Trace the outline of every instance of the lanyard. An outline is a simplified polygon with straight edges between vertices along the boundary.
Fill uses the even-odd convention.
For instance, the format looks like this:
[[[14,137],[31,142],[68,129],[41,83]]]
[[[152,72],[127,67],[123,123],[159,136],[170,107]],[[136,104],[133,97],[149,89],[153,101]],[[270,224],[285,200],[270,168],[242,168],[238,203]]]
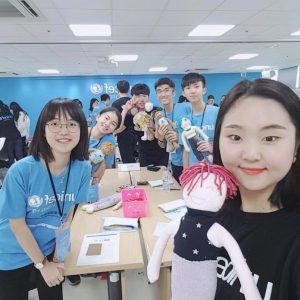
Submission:
[[[55,198],[57,207],[58,209],[59,214],[61,218],[61,223],[63,220],[63,213],[65,201],[65,195],[66,195],[69,178],[71,166],[71,161],[70,161],[68,169],[67,179],[66,182],[65,190],[64,191],[62,208],[60,207],[58,197],[53,180],[53,178],[49,168],[48,162],[46,162],[46,165],[48,173],[52,188]]]
[[[174,103],[173,106],[171,118],[172,123],[173,121],[174,115],[174,111],[176,103]],[[166,118],[167,116],[167,114],[165,108],[164,109],[164,114]]]
[[[97,148],[101,142],[104,136],[100,138],[98,142],[94,147],[95,148]],[[90,143],[92,129],[95,127],[93,126],[90,131],[88,136],[88,140]]]
[[[207,108],[206,104],[202,115],[200,127],[202,129],[203,122],[205,113],[206,111],[206,106]],[[192,120],[193,122],[193,117],[194,115],[192,112]]]

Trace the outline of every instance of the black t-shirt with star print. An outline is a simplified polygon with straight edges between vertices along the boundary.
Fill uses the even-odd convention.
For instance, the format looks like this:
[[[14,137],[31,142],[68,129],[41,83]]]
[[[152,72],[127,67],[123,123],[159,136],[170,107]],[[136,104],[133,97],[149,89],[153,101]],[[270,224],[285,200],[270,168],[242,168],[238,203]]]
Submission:
[[[187,208],[187,212],[185,216],[181,218],[180,226],[178,231],[174,237],[174,252],[181,257],[186,259],[190,261],[195,261],[216,260],[219,253],[219,249],[212,245],[209,241],[207,237],[207,232],[212,225],[216,222],[216,213],[212,212],[198,210]]]

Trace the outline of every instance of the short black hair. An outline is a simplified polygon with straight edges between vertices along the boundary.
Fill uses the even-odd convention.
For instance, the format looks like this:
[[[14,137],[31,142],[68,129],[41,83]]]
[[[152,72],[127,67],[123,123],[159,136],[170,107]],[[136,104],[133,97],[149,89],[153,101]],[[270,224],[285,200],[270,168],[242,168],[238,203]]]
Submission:
[[[252,96],[259,97],[262,101],[265,99],[270,99],[275,101],[281,105],[287,112],[296,129],[296,142],[300,143],[300,100],[294,91],[284,84],[280,82],[265,78],[261,78],[253,81],[247,80],[242,81],[237,84],[230,90],[226,96],[226,101],[224,101],[220,107],[216,123],[213,147],[213,159],[215,164],[223,165],[220,152],[219,141],[223,120],[228,111],[241,99]],[[300,208],[300,148],[299,146],[296,155],[296,160],[292,165],[286,176],[279,182],[277,184],[270,197],[270,202],[278,207],[283,206],[283,208],[289,209]]]
[[[82,101],[80,101],[80,99],[75,98],[77,99],[73,99],[74,102],[78,104],[82,109],[83,107]]]
[[[117,88],[120,93],[128,93],[129,91],[130,85],[128,81],[126,80],[121,80],[117,82]]]
[[[212,95],[208,95],[207,99],[214,99],[216,98]]]
[[[110,101],[110,96],[107,94],[102,94],[100,98],[101,98],[101,101],[106,101],[108,98]]]
[[[88,160],[88,132],[86,119],[82,110],[77,103],[70,99],[64,98],[56,98],[51,100],[45,105],[40,114],[37,122],[32,141],[30,145],[29,152],[37,161],[41,156],[45,161],[50,162],[54,160],[54,156],[48,143],[45,136],[45,128],[47,123],[55,118],[56,114],[66,117],[67,114],[75,121],[80,125],[80,138],[79,142],[76,146],[71,153],[71,160]]]
[[[182,90],[186,87],[190,85],[198,82],[202,82],[204,88],[206,85],[206,80],[204,76],[198,73],[189,73],[183,76],[181,84]]]
[[[155,85],[154,86],[156,91],[157,87],[161,86],[162,85],[166,85],[170,86],[173,90],[175,89],[175,85],[174,81],[169,78],[165,77],[158,79],[155,83]]]
[[[116,129],[118,129],[120,127],[122,119],[122,116],[120,112],[117,108],[113,107],[108,107],[104,109],[100,111],[101,112],[97,115],[99,116],[103,114],[104,113],[111,112],[115,112],[116,115],[118,120],[117,122],[117,126]]]
[[[148,86],[149,85],[147,85],[143,83],[137,83],[139,84],[135,84],[131,89],[131,93],[132,97],[134,95],[141,95],[139,94],[148,95],[149,97],[150,93],[150,90]]]

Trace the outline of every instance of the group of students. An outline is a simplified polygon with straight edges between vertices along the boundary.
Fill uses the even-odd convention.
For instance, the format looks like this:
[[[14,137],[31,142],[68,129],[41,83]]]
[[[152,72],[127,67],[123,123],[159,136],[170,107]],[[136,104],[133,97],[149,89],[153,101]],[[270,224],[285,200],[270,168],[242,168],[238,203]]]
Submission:
[[[9,107],[2,101],[0,99],[0,137],[5,137],[4,149],[3,147],[1,158],[3,158],[0,163],[0,168],[9,168],[13,164],[15,160],[19,160],[27,155],[27,148],[29,135],[30,123],[30,119],[27,113],[18,103],[14,101],[10,103]]]
[[[213,163],[224,166],[237,177],[239,193],[234,199],[228,200],[218,215],[218,220],[236,239],[253,275],[263,299],[300,299],[300,159],[299,155],[300,133],[300,99],[291,89],[282,83],[268,79],[245,80],[235,85],[228,93],[220,108],[204,105],[205,80],[202,75],[192,73],[184,76],[182,82],[183,95],[191,102],[190,107],[173,103],[174,89],[172,82],[166,79],[160,79],[155,87],[157,98],[162,102],[164,115],[175,122],[184,111],[205,131],[210,140],[198,143],[198,150],[213,153]],[[118,143],[122,135],[131,136],[130,110],[137,103],[142,111],[149,97],[149,88],[142,83],[132,88],[133,97],[127,99],[124,93],[117,103],[122,109],[106,108],[97,117],[96,124],[88,129],[83,112],[72,100],[56,99],[49,101],[40,114],[31,144],[29,156],[17,162],[9,169],[0,192],[0,300],[27,300],[30,279],[33,273],[40,299],[62,299],[63,263],[61,240],[59,234],[72,219],[75,204],[86,202],[91,176],[91,167],[88,162],[88,144],[119,129]],[[228,254],[224,250],[218,259],[218,279],[216,299],[244,299],[243,292],[232,267]],[[165,149],[160,144],[165,133],[160,127],[157,140],[138,143],[142,165],[164,162],[163,155],[158,155],[153,149]],[[192,153],[186,153],[182,146],[172,156],[173,175],[195,161]],[[178,134],[170,133],[176,141]]]

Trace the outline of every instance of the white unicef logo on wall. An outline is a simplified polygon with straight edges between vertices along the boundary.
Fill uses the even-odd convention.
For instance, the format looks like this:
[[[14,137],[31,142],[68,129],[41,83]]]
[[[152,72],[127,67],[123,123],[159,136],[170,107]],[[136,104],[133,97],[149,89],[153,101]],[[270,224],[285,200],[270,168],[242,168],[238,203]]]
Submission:
[[[29,206],[34,207],[32,208],[37,208],[42,205],[43,199],[38,196],[34,195],[35,196],[31,196],[28,201]]]
[[[102,85],[97,83],[94,83],[90,85],[90,91],[94,94],[99,94],[103,92],[103,87]]]

